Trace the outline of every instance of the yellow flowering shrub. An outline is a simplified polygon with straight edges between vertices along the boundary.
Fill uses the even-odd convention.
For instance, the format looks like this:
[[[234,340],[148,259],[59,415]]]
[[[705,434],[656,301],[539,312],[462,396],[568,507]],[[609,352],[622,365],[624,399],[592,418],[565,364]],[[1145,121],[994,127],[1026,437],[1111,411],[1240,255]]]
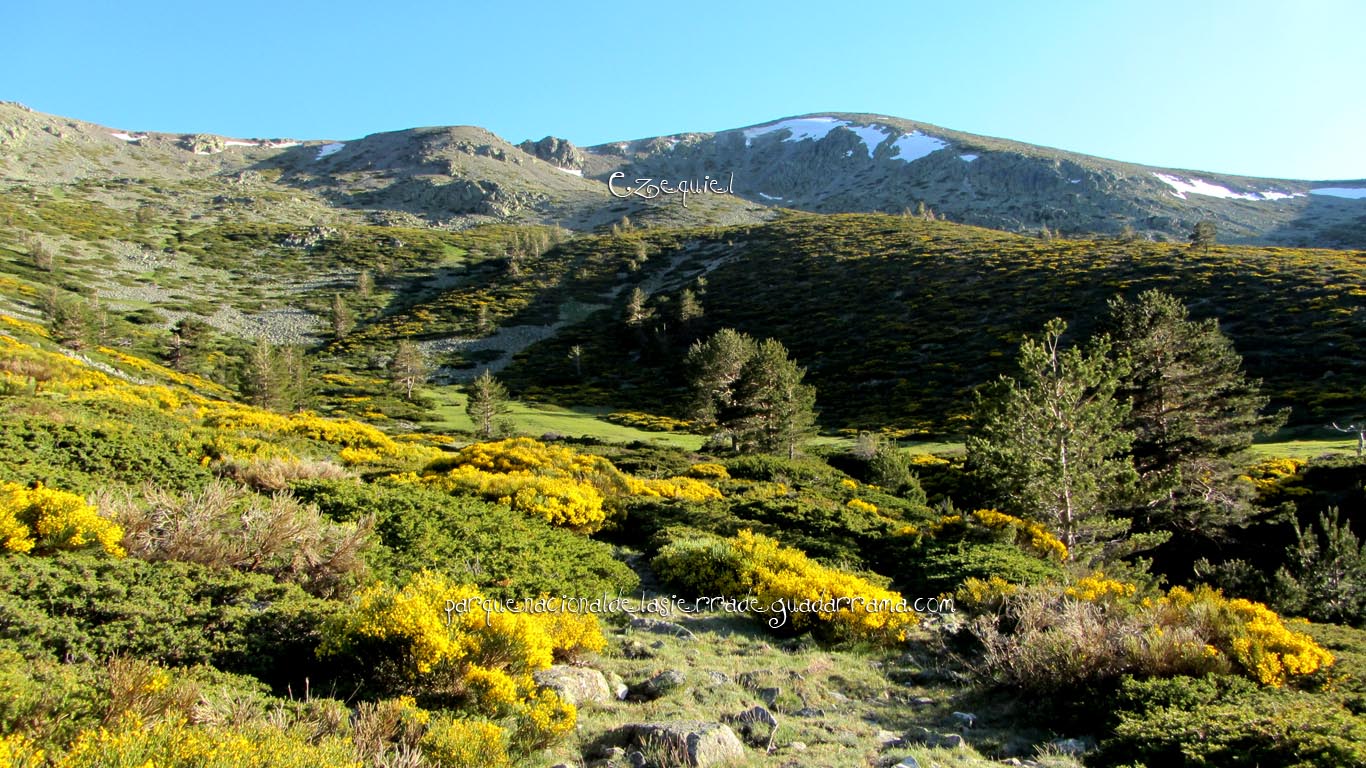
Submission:
[[[1280,687],[1291,676],[1307,675],[1333,665],[1334,659],[1331,653],[1317,645],[1309,635],[1288,629],[1278,615],[1262,604],[1239,598],[1225,598],[1220,591],[1204,585],[1191,590],[1176,586],[1153,607],[1158,622],[1165,623],[1183,619],[1208,628],[1210,647],[1226,654],[1249,676],[1265,685]]]
[[[956,602],[967,607],[988,610],[998,610],[1007,599],[1018,592],[1020,586],[1010,583],[998,576],[992,576],[985,580],[974,577],[966,578],[954,594]]]
[[[1096,603],[1116,602],[1134,596],[1137,591],[1137,585],[1108,578],[1101,572],[1094,572],[1080,579],[1064,589],[1064,594],[1071,598],[1087,602]]]
[[[640,479],[621,471],[605,457],[578,453],[565,446],[548,445],[527,437],[468,445],[448,459],[444,459],[422,474],[408,473],[393,476],[398,482],[422,484],[448,492],[473,493],[556,524],[588,533],[601,528],[613,506],[630,496],[671,498],[699,503],[722,497],[716,489],[701,480],[688,477]]]
[[[46,764],[44,751],[36,747],[31,739],[21,733],[10,733],[0,737],[0,768],[38,768]]]
[[[691,465],[688,470],[688,476],[699,479],[710,480],[723,480],[730,479],[729,472],[725,466],[717,463],[705,462]]]
[[[874,515],[878,513],[877,505],[855,498],[847,502],[846,506],[852,511],[862,514],[869,515]]]
[[[381,582],[358,594],[354,609],[344,614],[327,627],[318,654],[366,656],[368,640],[398,648],[400,666],[409,684],[425,691],[443,690],[464,700],[476,713],[493,718],[512,718],[517,726],[508,737],[518,745],[542,746],[572,729],[576,720],[576,709],[550,692],[539,690],[530,673],[550,666],[556,659],[606,647],[595,615],[493,609],[475,587],[453,583],[443,574],[423,571],[398,590]]]
[[[260,725],[234,728],[190,725],[182,716],[173,716],[147,723],[136,717],[127,717],[112,725],[80,732],[63,755],[53,757],[52,768],[309,768],[320,765],[361,768],[362,762],[356,758],[350,739],[335,735],[312,738],[313,734]]]
[[[1036,690],[1053,690],[1127,675],[1162,676],[1240,673],[1266,686],[1281,687],[1293,677],[1311,674],[1334,664],[1334,657],[1306,634],[1291,630],[1267,606],[1242,599],[1228,599],[1213,587],[1174,587],[1166,593],[1141,598],[1138,587],[1095,572],[1071,585],[1049,584],[1014,589],[998,601],[991,600],[992,586],[973,584],[971,591],[987,598],[978,606],[994,610],[997,616],[981,616],[972,627],[986,650],[984,663],[996,679]]]
[[[782,546],[774,539],[746,530],[729,539],[706,538],[676,542],[661,549],[653,564],[660,577],[701,596],[725,596],[739,599],[752,598],[770,621],[778,620],[793,631],[820,630],[836,634],[879,640],[903,640],[907,629],[919,623],[916,615],[907,609],[900,594],[876,585],[859,576],[819,564],[799,550]],[[788,609],[784,618],[777,607],[780,603]]]
[[[506,733],[495,724],[486,721],[461,719],[443,716],[431,723],[419,743],[421,750],[428,764],[440,768],[511,768],[512,763],[507,753]]]
[[[1278,496],[1292,496],[1308,494],[1310,490],[1296,484],[1307,463],[1301,459],[1291,458],[1274,458],[1264,460],[1251,467],[1243,478],[1252,483],[1262,500],[1271,500]]]
[[[984,509],[970,512],[944,516],[925,532],[932,537],[961,537],[971,535],[975,529],[996,536],[1003,536],[1017,545],[1043,558],[1064,561],[1069,557],[1066,545],[1038,522],[1023,519],[991,509]]]
[[[39,487],[30,489],[15,483],[0,483],[0,548],[6,551],[46,553],[57,550],[76,549],[97,545],[113,556],[122,557],[125,553],[121,545],[124,532],[116,523],[105,517],[79,496],[63,491]]]

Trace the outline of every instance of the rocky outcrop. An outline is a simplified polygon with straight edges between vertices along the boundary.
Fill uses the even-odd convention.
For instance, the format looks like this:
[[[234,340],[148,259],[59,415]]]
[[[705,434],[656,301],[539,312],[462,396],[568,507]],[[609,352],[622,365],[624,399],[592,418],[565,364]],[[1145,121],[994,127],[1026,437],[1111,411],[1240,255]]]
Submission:
[[[518,144],[518,148],[531,155],[560,168],[573,169],[582,169],[584,164],[584,156],[576,146],[566,140],[551,136],[546,137],[536,142],[528,140]]]

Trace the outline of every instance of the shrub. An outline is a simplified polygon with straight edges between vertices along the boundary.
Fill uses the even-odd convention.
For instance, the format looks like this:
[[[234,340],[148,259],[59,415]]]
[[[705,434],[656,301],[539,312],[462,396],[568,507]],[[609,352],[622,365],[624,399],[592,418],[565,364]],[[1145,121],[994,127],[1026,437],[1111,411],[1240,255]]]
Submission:
[[[293,488],[299,499],[315,505],[331,520],[355,522],[372,517],[379,544],[367,551],[367,560],[378,577],[391,581],[404,581],[422,569],[437,569],[458,582],[475,584],[488,594],[504,597],[543,593],[587,597],[634,590],[639,582],[633,571],[613,557],[610,546],[480,499],[456,497],[421,487],[389,483],[305,482]]]
[[[411,473],[394,477],[398,482],[425,485],[449,492],[468,492],[490,499],[522,512],[577,531],[592,532],[602,528],[610,509],[621,509],[627,496],[674,498],[698,503],[721,498],[718,491],[700,480],[683,477],[667,479],[640,479],[622,472],[604,457],[576,452],[567,447],[548,445],[525,437],[489,443],[477,443],[464,448],[453,457],[430,464],[421,476]]]
[[[289,684],[301,685],[305,676],[322,679],[314,653],[319,625],[336,609],[334,604],[310,597],[294,585],[277,583],[267,576],[214,570],[190,563],[152,563],[135,558],[113,559],[103,555],[64,552],[42,558],[0,558],[0,583],[7,585],[0,597],[0,640],[7,640],[30,658],[93,660],[124,654],[172,666],[211,664],[225,670],[249,674],[281,688]]]
[[[1293,691],[1255,691],[1227,686],[1218,680],[1179,678],[1160,681],[1125,680],[1121,687],[1120,708],[1113,736],[1102,743],[1097,762],[1103,766],[1136,765],[1161,766],[1292,766],[1296,768],[1330,768],[1366,764],[1366,721],[1326,698]]]
[[[858,576],[817,564],[799,550],[783,547],[775,540],[746,530],[731,539],[708,537],[680,540],[663,547],[651,563],[660,578],[692,596],[725,596],[739,599],[753,598],[761,612],[768,613],[769,627],[795,632],[814,630],[828,637],[857,637],[883,641],[904,640],[906,630],[918,622],[917,616],[907,611],[900,595]],[[829,602],[836,599],[859,600],[856,604]],[[786,608],[786,615],[781,614],[779,606]]]
[[[541,747],[574,728],[575,708],[536,686],[530,672],[550,666],[554,659],[605,647],[594,617],[553,613],[519,612],[495,609],[475,587],[458,584],[435,572],[421,572],[400,589],[380,583],[358,594],[354,609],[338,615],[325,630],[325,640],[318,653],[323,656],[346,655],[369,671],[369,684],[461,706],[490,718],[511,718],[516,725],[510,737],[525,749]],[[556,626],[571,621],[571,628]]]
[[[243,458],[227,457],[215,467],[219,474],[260,491],[281,491],[287,489],[292,483],[303,480],[337,480],[351,477],[346,470],[332,462],[279,458]],[[342,449],[343,461],[347,451],[368,449],[347,449]],[[380,461],[379,453],[373,451],[376,462]]]
[[[1267,607],[1241,599],[1229,599],[1209,587],[1173,588],[1164,596],[1139,598],[1135,586],[1094,574],[1071,585],[1048,584],[1021,589],[1004,599],[1004,606],[996,615],[977,617],[972,628],[985,649],[981,672],[995,681],[1033,691],[1057,691],[1108,683],[1126,674],[1142,677],[1236,672],[1269,687],[1280,687],[1290,678],[1308,675],[1332,665],[1335,658],[1305,634],[1290,630]]]
[[[437,719],[429,726],[420,743],[423,754],[429,763],[437,768],[511,768],[512,763],[507,754],[506,735],[502,729],[491,723],[484,721],[460,719],[444,716]]]
[[[75,550],[97,545],[108,554],[121,557],[126,553],[120,545],[124,531],[80,497],[63,491],[41,487],[28,488],[12,483],[0,483],[0,548],[10,552],[44,554],[59,550]]]
[[[335,522],[324,518],[314,506],[303,504],[285,491],[266,499],[223,481],[215,481],[198,492],[175,494],[148,487],[140,500],[128,493],[104,495],[105,506],[116,511],[116,517],[128,532],[125,542],[131,554],[149,560],[175,560],[266,574],[299,584],[313,594],[330,597],[345,592],[365,578],[365,555],[372,538],[373,520],[365,517],[355,522]]]

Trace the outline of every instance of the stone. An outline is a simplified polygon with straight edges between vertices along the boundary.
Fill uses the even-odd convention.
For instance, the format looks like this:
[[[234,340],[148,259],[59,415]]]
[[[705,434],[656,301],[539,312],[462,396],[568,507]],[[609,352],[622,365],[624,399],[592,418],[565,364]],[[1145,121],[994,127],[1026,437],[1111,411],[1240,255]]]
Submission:
[[[630,620],[630,627],[635,630],[657,634],[668,635],[686,640],[695,640],[695,635],[688,629],[676,623],[645,617],[637,617]]]
[[[741,737],[749,744],[772,752],[774,737],[779,726],[776,717],[767,709],[761,706],[756,706],[736,715],[723,716],[723,721],[737,725]]]
[[[894,768],[920,768],[920,765],[914,756],[907,756],[894,766]]]
[[[533,678],[538,685],[553,691],[563,700],[576,706],[605,703],[614,699],[613,692],[602,672],[592,668],[555,665],[545,669],[533,672]]]
[[[627,696],[628,701],[652,701],[684,686],[686,682],[686,676],[683,671],[675,669],[666,670],[643,682],[630,687]]]
[[[903,739],[896,733],[880,729],[876,733],[875,737],[879,745],[879,749],[883,750],[898,746],[903,743]]]
[[[961,724],[963,728],[972,728],[977,718],[975,714],[956,711],[950,715]]]
[[[629,659],[649,659],[655,656],[654,652],[649,649],[645,644],[637,640],[632,639],[623,644],[622,651],[623,655]]]
[[[614,672],[607,672],[605,676],[610,689],[611,689],[616,700],[624,702],[629,694],[629,688],[618,674]]]
[[[825,717],[825,713],[823,709],[807,707],[803,707],[792,713],[794,716],[806,718],[821,718]]]
[[[769,707],[774,707],[778,698],[781,694],[781,687],[761,687],[756,689],[756,695]]]
[[[951,748],[958,748],[966,746],[966,742],[960,734],[943,734],[939,736],[937,746]]]
[[[1082,755],[1090,749],[1091,745],[1087,740],[1074,738],[1067,738],[1053,741],[1049,744],[1060,753],[1065,755],[1076,756]]]
[[[793,741],[788,744],[788,748],[794,751],[801,752],[806,751],[807,745],[803,742],[797,741]]]
[[[744,747],[740,740],[728,726],[718,723],[676,721],[657,723],[635,724],[622,727],[630,730],[632,743],[646,750],[657,750],[665,755],[676,756],[685,765],[695,768],[704,768],[721,765],[745,758]]]

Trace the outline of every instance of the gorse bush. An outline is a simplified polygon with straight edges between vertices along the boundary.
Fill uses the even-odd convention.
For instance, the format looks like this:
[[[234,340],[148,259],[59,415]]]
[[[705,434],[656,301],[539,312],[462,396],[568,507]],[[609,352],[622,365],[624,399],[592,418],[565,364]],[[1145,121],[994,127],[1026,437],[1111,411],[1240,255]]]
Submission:
[[[1280,687],[1290,679],[1311,674],[1332,665],[1335,658],[1305,634],[1291,630],[1266,606],[1241,599],[1229,599],[1210,587],[1174,588],[1164,595],[1141,597],[1137,586],[1094,574],[1069,585],[1052,584],[1010,589],[972,584],[959,597],[978,597],[994,613],[976,618],[972,630],[985,647],[980,673],[993,681],[1037,692],[1068,690],[1114,681],[1124,675],[1147,676],[1238,674],[1270,687]]]
[[[816,563],[799,550],[781,546],[776,540],[744,530],[733,538],[701,537],[678,540],[662,548],[651,564],[661,579],[693,597],[753,598],[772,628],[790,632],[815,631],[827,637],[894,641],[904,639],[906,631],[918,623],[918,618],[906,606],[900,594],[877,585],[864,578]]]
[[[551,446],[525,437],[490,443],[478,443],[464,448],[453,457],[429,465],[422,475],[411,473],[395,476],[399,482],[424,485],[445,491],[472,493],[573,530],[592,532],[602,528],[610,509],[620,509],[623,499],[632,496],[674,498],[697,503],[720,498],[720,493],[706,483],[693,478],[639,479],[623,472],[604,457],[580,453],[563,446]]]
[[[515,724],[510,737],[515,745],[528,749],[542,747],[574,728],[575,707],[536,685],[530,673],[550,666],[555,659],[603,649],[605,642],[593,615],[564,612],[519,612],[494,609],[477,588],[456,583],[437,573],[421,572],[400,589],[380,583],[359,593],[353,609],[340,614],[328,625],[319,653],[324,656],[347,655],[368,669],[371,684],[440,701],[493,718],[510,718]]]
[[[28,488],[12,483],[0,483],[0,548],[7,552],[46,554],[58,550],[74,550],[97,546],[111,555],[122,556],[126,553],[121,545],[124,533],[118,524],[106,517],[80,497],[67,492],[43,487]]]

